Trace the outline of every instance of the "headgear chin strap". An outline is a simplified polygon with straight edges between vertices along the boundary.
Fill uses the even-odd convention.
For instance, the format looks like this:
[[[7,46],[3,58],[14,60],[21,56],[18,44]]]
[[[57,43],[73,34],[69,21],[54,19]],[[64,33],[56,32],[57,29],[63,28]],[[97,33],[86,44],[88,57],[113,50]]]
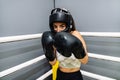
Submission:
[[[71,30],[72,26],[72,20],[71,15],[69,11],[63,8],[64,9],[59,8],[56,8],[51,11],[51,15],[49,17],[49,25],[52,32],[55,32],[53,25],[54,22],[62,22],[66,24],[66,29],[62,31],[67,32],[69,32]]]

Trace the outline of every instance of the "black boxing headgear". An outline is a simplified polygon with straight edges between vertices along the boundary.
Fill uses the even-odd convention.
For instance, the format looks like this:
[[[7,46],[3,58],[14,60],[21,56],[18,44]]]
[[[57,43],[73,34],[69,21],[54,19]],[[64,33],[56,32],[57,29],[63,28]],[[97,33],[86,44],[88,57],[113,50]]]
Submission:
[[[72,20],[71,15],[68,10],[59,8],[56,8],[51,11],[51,15],[49,17],[49,25],[52,32],[56,32],[54,30],[53,23],[56,22],[64,22],[66,25],[66,29],[62,31],[66,32],[70,31],[70,30],[72,27]]]

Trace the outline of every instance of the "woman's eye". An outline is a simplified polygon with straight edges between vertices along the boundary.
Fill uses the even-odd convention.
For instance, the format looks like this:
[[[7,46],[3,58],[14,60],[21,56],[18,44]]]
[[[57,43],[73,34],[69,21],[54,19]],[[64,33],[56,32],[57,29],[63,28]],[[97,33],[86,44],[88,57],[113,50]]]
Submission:
[[[58,27],[54,25],[53,27],[56,28]]]
[[[64,25],[59,26],[62,28],[63,28],[66,26]]]
[[[59,26],[62,28],[64,28],[64,26]]]

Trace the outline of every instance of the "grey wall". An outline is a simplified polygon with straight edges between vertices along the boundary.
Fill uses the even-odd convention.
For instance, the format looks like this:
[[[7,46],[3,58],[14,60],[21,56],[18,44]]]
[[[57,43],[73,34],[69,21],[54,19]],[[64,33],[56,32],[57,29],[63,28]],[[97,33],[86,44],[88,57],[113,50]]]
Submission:
[[[114,32],[120,31],[120,26],[119,28],[120,24],[120,0],[56,0],[56,7],[64,7],[70,10],[70,11],[74,18],[75,18],[76,26],[79,29],[77,30],[84,31],[96,31],[103,32],[103,31],[107,32],[112,31],[110,32],[116,31]]]
[[[120,0],[56,0],[56,7],[62,7],[69,9],[69,10],[73,16],[74,19],[76,24],[76,28],[81,32],[120,32]],[[112,56],[120,57],[120,38],[114,38],[96,37],[85,37],[83,36],[87,44],[88,50],[88,52],[105,55]],[[117,79],[118,80],[120,80],[120,64],[117,62],[107,61],[93,58],[89,58],[89,61],[87,65],[82,65],[81,69],[86,71],[101,75]],[[84,80],[95,80],[89,77],[85,76],[84,76]]]
[[[50,11],[53,7],[53,1],[51,0],[0,0],[0,37],[12,36],[19,35],[33,34],[40,33],[44,31],[49,29],[48,26],[48,17],[50,13]],[[15,42],[5,43],[0,44],[0,72],[7,69],[25,62],[35,58],[43,54],[41,43],[41,39],[35,39],[31,40],[28,40]],[[4,77],[0,78],[0,80],[34,80],[39,77],[50,69],[50,65],[48,63],[46,59],[43,60],[38,62],[32,65],[22,69]]]
[[[53,1],[51,0],[0,0],[0,33],[1,31],[0,36],[9,36],[14,35],[29,34],[38,33],[42,32],[48,28],[48,18],[50,11],[53,7]]]

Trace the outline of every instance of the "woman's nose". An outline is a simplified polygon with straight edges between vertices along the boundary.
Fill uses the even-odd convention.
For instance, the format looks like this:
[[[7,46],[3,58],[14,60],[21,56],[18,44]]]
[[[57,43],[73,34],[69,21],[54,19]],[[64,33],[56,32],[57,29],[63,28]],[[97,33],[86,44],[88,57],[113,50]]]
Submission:
[[[60,32],[60,28],[58,26],[56,29],[56,32]]]

